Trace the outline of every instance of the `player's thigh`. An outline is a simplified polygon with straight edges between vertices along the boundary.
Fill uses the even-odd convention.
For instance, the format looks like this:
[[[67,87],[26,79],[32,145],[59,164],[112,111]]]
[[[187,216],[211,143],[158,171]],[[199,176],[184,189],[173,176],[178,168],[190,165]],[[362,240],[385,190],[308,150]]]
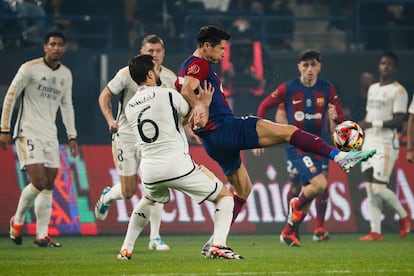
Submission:
[[[16,150],[20,165],[21,169],[22,169],[29,165],[37,164],[41,164],[46,167],[53,168],[58,168],[60,164],[59,151],[59,146],[57,141],[44,141],[36,138],[24,137],[18,137],[15,143],[16,147]]]
[[[114,163],[119,176],[130,176],[136,174],[139,164],[137,149],[137,146],[135,142],[126,142],[118,140],[114,140],[112,143],[112,152]]]
[[[259,139],[259,143],[261,147],[265,147],[270,146],[276,144],[285,143],[289,142],[291,135],[298,129],[295,126],[275,123],[269,120],[262,119],[257,122],[256,129]]]
[[[149,185],[147,184],[143,184],[143,188],[144,186],[143,192],[144,196],[154,201],[161,203],[166,203],[170,201],[170,191],[169,187],[168,182],[160,182],[162,183],[157,183]]]
[[[200,204],[207,200],[208,201],[215,201],[222,191],[223,187],[223,183],[209,170],[205,167],[199,164],[194,171],[190,174],[186,176],[170,182],[168,187],[178,190],[191,197],[195,201]]]

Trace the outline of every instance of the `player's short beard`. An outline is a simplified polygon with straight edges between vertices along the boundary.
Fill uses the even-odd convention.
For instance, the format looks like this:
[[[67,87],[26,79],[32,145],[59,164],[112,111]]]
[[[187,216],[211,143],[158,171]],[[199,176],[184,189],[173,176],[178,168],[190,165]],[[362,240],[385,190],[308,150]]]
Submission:
[[[157,78],[156,81],[157,86],[161,86],[162,84],[162,83],[160,78]]]

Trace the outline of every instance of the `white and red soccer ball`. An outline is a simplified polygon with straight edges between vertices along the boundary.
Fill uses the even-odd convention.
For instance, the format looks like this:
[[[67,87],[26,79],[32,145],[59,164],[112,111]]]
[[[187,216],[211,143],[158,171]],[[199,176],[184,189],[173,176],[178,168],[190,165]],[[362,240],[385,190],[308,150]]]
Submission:
[[[334,129],[332,133],[332,137],[334,145],[339,149],[343,151],[360,150],[362,146],[364,139],[364,131],[357,123],[353,121],[347,120],[337,125]]]

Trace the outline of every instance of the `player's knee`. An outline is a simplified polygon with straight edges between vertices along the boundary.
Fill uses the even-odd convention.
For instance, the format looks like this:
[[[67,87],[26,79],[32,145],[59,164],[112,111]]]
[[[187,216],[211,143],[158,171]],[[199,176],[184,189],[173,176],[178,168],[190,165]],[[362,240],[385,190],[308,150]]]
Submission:
[[[38,176],[40,177],[33,177],[31,178],[31,182],[36,188],[37,189],[41,191],[41,190],[46,189],[53,189],[54,185],[54,184],[49,182],[47,178],[42,176]]]
[[[130,199],[134,196],[136,192],[136,188],[131,188],[129,189],[125,189],[124,193],[123,195],[125,199]]]
[[[44,189],[49,190],[53,190],[54,188],[54,182],[52,182],[48,181]]]

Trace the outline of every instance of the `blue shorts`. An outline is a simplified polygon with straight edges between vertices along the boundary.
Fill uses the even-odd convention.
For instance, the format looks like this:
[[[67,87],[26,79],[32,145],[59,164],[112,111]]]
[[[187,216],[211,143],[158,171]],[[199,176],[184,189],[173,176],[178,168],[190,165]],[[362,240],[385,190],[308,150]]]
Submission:
[[[224,174],[228,175],[240,168],[241,163],[240,150],[259,148],[258,135],[256,129],[256,125],[259,118],[251,116],[242,118],[238,117],[228,116],[212,131],[202,131],[195,133],[202,138],[204,147],[209,156],[219,164],[222,169]]]
[[[316,176],[328,170],[329,159],[325,158],[315,158],[314,154],[300,154],[293,158],[289,158],[287,161],[287,165],[289,176],[292,182],[299,182],[303,186],[309,185],[310,180]]]

